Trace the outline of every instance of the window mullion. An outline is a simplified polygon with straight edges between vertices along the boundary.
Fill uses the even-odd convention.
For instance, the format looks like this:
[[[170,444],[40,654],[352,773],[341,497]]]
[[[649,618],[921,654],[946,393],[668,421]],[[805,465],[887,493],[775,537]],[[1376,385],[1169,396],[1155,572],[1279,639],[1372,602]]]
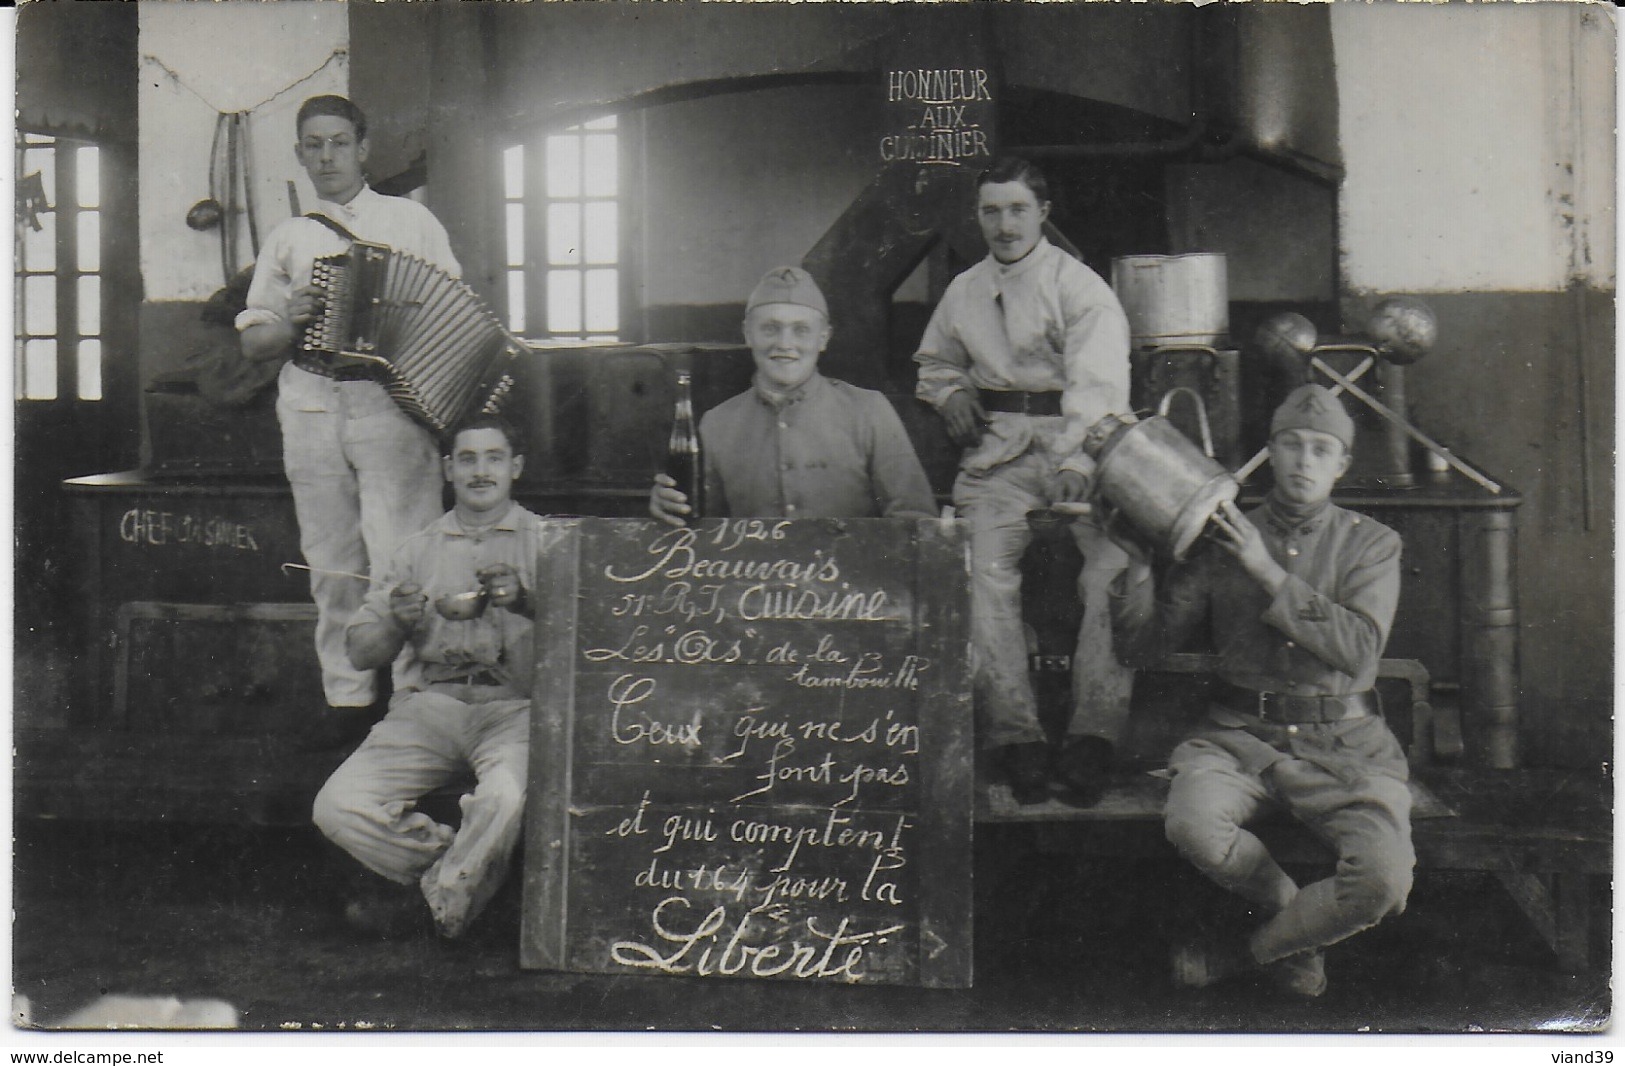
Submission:
[[[79,394],[77,366],[78,324],[77,185],[77,155],[71,143],[58,138],[55,145],[56,191],[56,292],[57,310],[56,333],[56,365],[57,397],[60,402],[76,402]]]
[[[577,310],[579,326],[578,338],[585,340],[589,337],[588,295],[587,291],[586,220],[585,204],[589,189],[586,160],[587,139],[584,132],[578,132],[576,138],[576,155],[578,174],[578,193],[576,204],[579,221],[577,243]]]
[[[544,142],[536,138],[527,138],[525,143],[524,186],[526,230],[526,262],[527,326],[532,334],[545,337],[548,331],[547,240],[546,216],[547,212],[545,157]]]
[[[14,297],[13,302],[14,326],[14,398],[19,399],[26,397],[25,363],[24,359],[27,312],[23,269],[26,265],[23,229],[21,223],[14,225],[14,263],[19,266],[14,271]],[[20,184],[26,172],[26,155],[20,133],[14,151],[14,180]]]
[[[588,131],[580,125],[550,131],[538,130],[526,137],[525,212],[526,253],[524,283],[533,318],[526,321],[532,334],[564,341],[590,341],[620,335],[620,314],[625,302],[617,288],[606,303],[602,291],[606,270],[618,281],[621,277],[621,243],[624,239],[620,192],[605,192],[603,167],[588,159]],[[562,229],[571,219],[553,216],[573,211],[574,226]],[[612,142],[619,144],[619,133],[611,133]],[[588,245],[594,248],[594,257],[589,262]],[[615,218],[601,217],[607,209]],[[564,254],[567,245],[574,254]]]

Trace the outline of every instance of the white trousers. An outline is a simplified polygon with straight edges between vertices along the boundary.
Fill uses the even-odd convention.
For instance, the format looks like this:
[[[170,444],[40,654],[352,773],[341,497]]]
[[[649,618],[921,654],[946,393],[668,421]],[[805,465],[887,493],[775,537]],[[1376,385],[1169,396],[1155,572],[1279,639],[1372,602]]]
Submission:
[[[1036,446],[1019,457],[981,474],[961,471],[954,486],[955,506],[970,526],[972,555],[971,620],[976,699],[982,745],[988,747],[1045,740],[1032,687],[1021,608],[1021,559],[1032,538],[1027,513],[1053,504],[1057,462],[1043,449]],[[1108,598],[1109,584],[1127,565],[1127,557],[1091,517],[1078,517],[1070,527],[1083,559],[1076,588],[1084,611],[1072,668],[1073,711],[1067,729],[1068,736],[1093,735],[1120,744],[1127,728],[1133,672],[1119,663],[1113,651]]]
[[[485,906],[502,882],[521,829],[528,770],[529,700],[513,698],[509,690],[470,686],[435,686],[431,691],[396,694],[385,717],[324,785],[314,801],[313,820],[323,834],[373,872],[401,884],[419,883],[442,934],[458,936]],[[461,800],[462,824],[456,831],[413,808],[423,795],[472,770],[477,786]]]
[[[401,541],[441,516],[442,480],[436,445],[429,433],[402,413],[379,384],[369,381],[339,382],[302,371],[289,363],[282,372],[277,410],[283,436],[285,471],[291,486],[305,562],[314,568],[380,576]],[[376,696],[375,673],[354,668],[345,651],[345,629],[364,598],[368,584],[351,578],[312,573],[310,587],[318,612],[315,640],[327,702],[333,706],[368,706]]]

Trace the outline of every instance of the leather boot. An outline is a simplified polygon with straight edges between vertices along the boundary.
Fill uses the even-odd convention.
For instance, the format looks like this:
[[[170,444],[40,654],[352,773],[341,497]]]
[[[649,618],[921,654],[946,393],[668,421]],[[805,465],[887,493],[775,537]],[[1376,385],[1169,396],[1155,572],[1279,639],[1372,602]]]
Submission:
[[[1203,988],[1254,969],[1258,966],[1245,939],[1239,938],[1199,941],[1179,945],[1172,951],[1171,964],[1173,980],[1176,985],[1189,988]]]
[[[1049,777],[1050,749],[1046,743],[1039,741],[1007,745],[999,749],[999,762],[1011,787],[1016,803],[1023,805],[1031,805],[1044,802],[1049,798]]]
[[[1300,953],[1277,960],[1266,967],[1269,978],[1276,988],[1291,996],[1303,998],[1314,998],[1323,994],[1328,986],[1324,966],[1324,952],[1319,949]]]
[[[430,912],[416,886],[402,886],[391,883],[386,886],[377,886],[346,899],[343,913],[345,922],[352,932],[363,938],[384,940],[405,939],[426,936],[433,927]]]
[[[1068,737],[1056,759],[1055,776],[1069,789],[1068,802],[1077,806],[1087,807],[1095,805],[1103,796],[1114,762],[1114,749],[1112,744],[1103,738],[1086,735]]]

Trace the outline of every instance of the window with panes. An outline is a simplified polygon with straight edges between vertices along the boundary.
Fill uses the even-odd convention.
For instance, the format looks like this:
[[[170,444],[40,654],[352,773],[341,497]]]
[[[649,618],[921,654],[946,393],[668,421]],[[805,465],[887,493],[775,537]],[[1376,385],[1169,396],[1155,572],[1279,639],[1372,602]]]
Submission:
[[[19,131],[15,143],[16,204],[14,249],[15,395],[19,401],[52,401],[62,399],[98,401],[103,397],[101,218],[101,163],[99,147],[90,142]]]
[[[615,341],[622,335],[619,132],[616,116],[605,116],[506,149],[502,160],[506,243],[506,291],[509,326],[516,333],[551,341]]]

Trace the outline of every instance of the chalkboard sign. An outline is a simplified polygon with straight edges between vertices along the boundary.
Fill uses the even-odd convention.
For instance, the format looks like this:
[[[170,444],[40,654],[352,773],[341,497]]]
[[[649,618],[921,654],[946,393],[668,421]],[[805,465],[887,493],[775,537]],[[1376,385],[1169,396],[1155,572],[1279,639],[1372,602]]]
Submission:
[[[641,519],[547,519],[538,574],[538,679],[534,697],[521,961],[525,967],[579,971],[964,987],[970,985],[972,752],[965,541],[953,523],[877,520],[709,520],[682,531]]]

